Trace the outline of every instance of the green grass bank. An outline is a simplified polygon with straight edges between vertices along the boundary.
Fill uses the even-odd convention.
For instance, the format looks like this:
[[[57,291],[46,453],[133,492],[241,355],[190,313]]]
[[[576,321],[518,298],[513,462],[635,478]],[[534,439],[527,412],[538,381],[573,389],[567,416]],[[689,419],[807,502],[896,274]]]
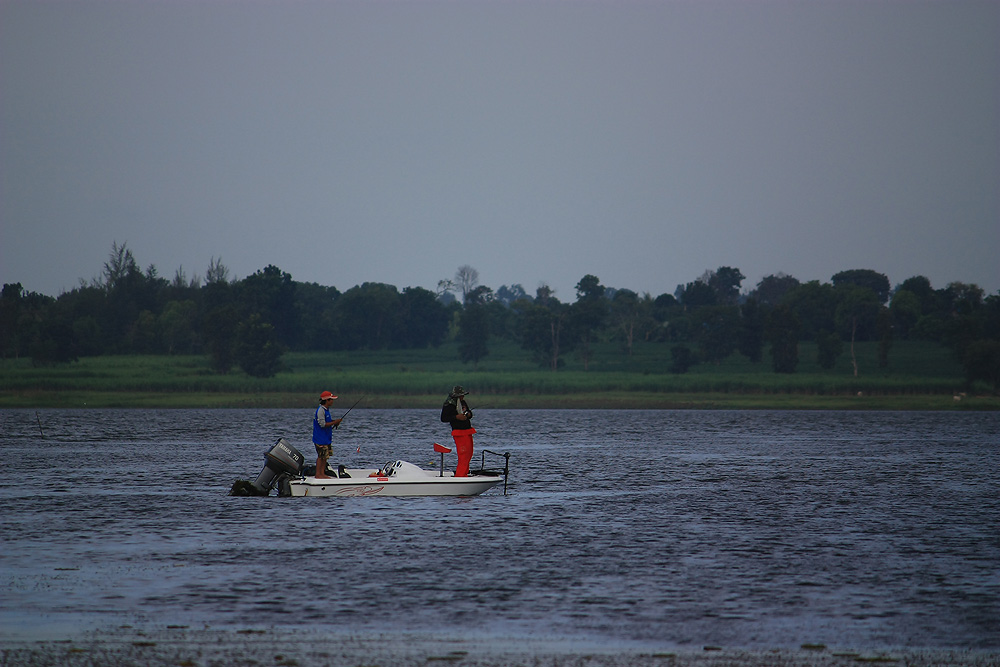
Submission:
[[[774,374],[767,358],[757,365],[736,354],[719,364],[701,364],[680,375],[671,373],[670,345],[639,343],[628,356],[618,344],[597,345],[588,365],[571,353],[557,372],[541,369],[521,350],[510,343],[492,343],[489,355],[476,366],[459,361],[455,343],[428,350],[286,353],[283,370],[273,378],[257,379],[237,370],[225,375],[213,373],[205,356],[111,356],[84,358],[70,364],[36,369],[28,359],[0,360],[0,408],[101,407],[213,408],[218,407],[301,407],[314,405],[319,392],[328,388],[341,396],[340,404],[348,407],[360,398],[359,408],[438,407],[452,385],[461,384],[473,391],[474,405],[504,408],[861,409],[888,410],[1000,410],[1000,396],[984,385],[966,386],[963,370],[947,349],[931,343],[904,341],[893,345],[888,368],[878,368],[876,343],[857,345],[858,374],[855,378],[849,352],[845,352],[834,369],[824,370],[817,365],[815,345],[803,342],[796,374]]]

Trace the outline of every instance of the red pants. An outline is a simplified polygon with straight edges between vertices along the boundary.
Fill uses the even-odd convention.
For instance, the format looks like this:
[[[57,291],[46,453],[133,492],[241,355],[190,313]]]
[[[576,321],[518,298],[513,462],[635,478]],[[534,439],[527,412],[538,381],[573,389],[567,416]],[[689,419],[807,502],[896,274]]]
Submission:
[[[456,429],[451,432],[455,443],[458,460],[455,472],[455,477],[464,477],[468,476],[470,463],[473,455],[473,435],[477,431],[474,428],[470,429]]]

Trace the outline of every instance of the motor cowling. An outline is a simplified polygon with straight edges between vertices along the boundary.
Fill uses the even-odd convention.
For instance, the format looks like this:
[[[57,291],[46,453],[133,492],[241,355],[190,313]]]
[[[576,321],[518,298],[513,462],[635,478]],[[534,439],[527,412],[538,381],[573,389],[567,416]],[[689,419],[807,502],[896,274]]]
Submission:
[[[265,455],[265,462],[264,467],[252,485],[263,495],[266,495],[273,489],[281,475],[290,476],[298,475],[302,470],[304,463],[304,456],[297,450],[286,442],[283,438],[279,438],[272,447]]]

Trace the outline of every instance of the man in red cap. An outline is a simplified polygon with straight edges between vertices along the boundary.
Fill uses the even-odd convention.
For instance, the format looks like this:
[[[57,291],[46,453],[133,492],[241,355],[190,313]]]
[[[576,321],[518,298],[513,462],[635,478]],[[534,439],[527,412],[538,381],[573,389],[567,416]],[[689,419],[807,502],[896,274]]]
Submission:
[[[314,413],[313,426],[313,441],[317,454],[315,478],[330,478],[326,473],[326,467],[327,461],[332,454],[332,430],[341,424],[342,419],[332,419],[329,409],[337,396],[328,391],[323,391],[320,396],[319,405]]]

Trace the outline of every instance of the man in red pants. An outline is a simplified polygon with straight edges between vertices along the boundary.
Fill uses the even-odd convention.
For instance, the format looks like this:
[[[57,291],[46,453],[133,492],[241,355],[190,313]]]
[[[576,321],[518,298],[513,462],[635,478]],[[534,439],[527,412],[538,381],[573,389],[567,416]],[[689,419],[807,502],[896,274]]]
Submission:
[[[477,432],[470,422],[474,415],[463,398],[469,393],[461,386],[455,386],[444,403],[440,418],[442,422],[450,423],[458,457],[458,461],[455,472],[455,477],[464,477],[469,475],[469,467],[473,454],[473,434]]]

